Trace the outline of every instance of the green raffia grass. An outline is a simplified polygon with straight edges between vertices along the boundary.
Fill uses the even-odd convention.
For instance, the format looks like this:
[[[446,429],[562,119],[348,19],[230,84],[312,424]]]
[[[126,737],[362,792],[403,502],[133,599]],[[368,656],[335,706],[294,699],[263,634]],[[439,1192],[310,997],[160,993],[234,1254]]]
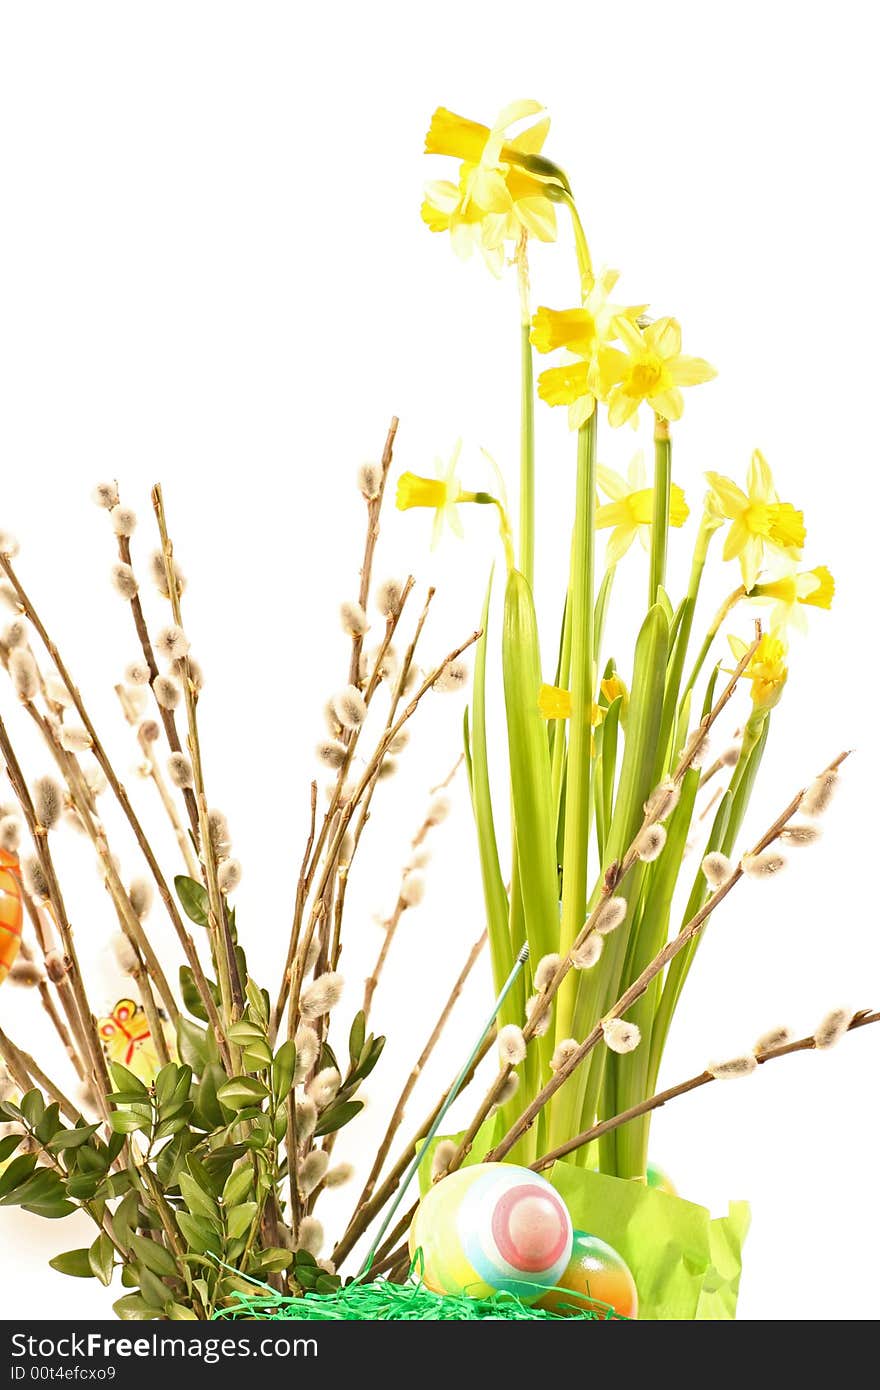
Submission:
[[[354,1282],[330,1294],[308,1293],[298,1299],[268,1292],[234,1293],[235,1303],[215,1314],[215,1319],[344,1321],[377,1320],[512,1320],[520,1321],[623,1320],[612,1308],[597,1303],[595,1312],[579,1309],[565,1316],[526,1305],[512,1293],[498,1293],[487,1299],[473,1299],[466,1296],[437,1295],[420,1283],[412,1281],[399,1285],[380,1280],[370,1283]]]

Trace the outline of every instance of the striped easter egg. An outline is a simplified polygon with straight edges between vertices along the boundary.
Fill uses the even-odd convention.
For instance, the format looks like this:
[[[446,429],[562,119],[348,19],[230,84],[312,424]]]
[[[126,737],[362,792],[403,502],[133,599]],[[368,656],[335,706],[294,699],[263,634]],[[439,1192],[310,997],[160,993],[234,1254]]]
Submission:
[[[437,1293],[466,1294],[479,1299],[501,1291],[514,1292],[528,1303],[554,1284],[568,1264],[572,1242],[572,1224],[566,1207],[551,1185],[538,1174],[516,1165],[478,1164],[455,1171],[435,1184],[422,1199],[410,1229],[409,1246],[416,1270],[427,1287]]]

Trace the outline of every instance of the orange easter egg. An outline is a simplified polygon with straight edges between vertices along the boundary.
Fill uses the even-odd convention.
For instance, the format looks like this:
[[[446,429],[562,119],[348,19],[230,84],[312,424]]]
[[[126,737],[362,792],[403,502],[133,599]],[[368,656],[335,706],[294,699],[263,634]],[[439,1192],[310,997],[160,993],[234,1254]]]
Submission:
[[[603,1316],[609,1307],[622,1316],[631,1319],[638,1317],[638,1295],[634,1279],[628,1265],[614,1248],[593,1234],[574,1230],[572,1252],[568,1265],[557,1281],[558,1286],[541,1297],[537,1307],[560,1314],[572,1313],[587,1310]]]
[[[22,893],[19,864],[17,856],[0,849],[0,984],[5,979],[17,959],[21,944],[22,916]]]

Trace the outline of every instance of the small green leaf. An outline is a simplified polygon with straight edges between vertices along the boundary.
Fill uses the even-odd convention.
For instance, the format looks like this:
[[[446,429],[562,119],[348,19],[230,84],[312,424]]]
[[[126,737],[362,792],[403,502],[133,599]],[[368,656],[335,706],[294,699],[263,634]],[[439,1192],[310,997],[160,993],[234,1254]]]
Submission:
[[[166,1306],[166,1314],[169,1320],[198,1320],[196,1314],[189,1308],[177,1302],[172,1302]]]
[[[273,1064],[272,1075],[273,1087],[276,1098],[281,1101],[285,1100],[292,1086],[296,1063],[296,1050],[294,1041],[290,1039],[283,1043],[276,1053]]]
[[[142,1129],[146,1130],[150,1123],[133,1111],[112,1111],[110,1118],[111,1128],[117,1133],[124,1135]]]
[[[252,1043],[265,1040],[265,1031],[247,1019],[243,1019],[231,1025],[227,1030],[230,1041],[242,1046],[246,1046]]]
[[[183,1198],[190,1213],[195,1216],[203,1216],[214,1221],[218,1220],[218,1212],[216,1204],[193,1177],[188,1173],[182,1172],[179,1176],[179,1184]]]
[[[222,1194],[224,1205],[229,1208],[233,1207],[242,1202],[252,1188],[253,1182],[253,1172],[251,1166],[246,1163],[231,1172],[224,1186]]]
[[[15,1190],[30,1177],[36,1166],[37,1156],[33,1154],[23,1154],[13,1160],[0,1177],[0,1199]]]
[[[47,1106],[41,1118],[35,1127],[35,1133],[42,1143],[46,1143],[62,1128],[59,1118],[59,1105],[54,1102]]]
[[[139,1294],[131,1294],[123,1297],[113,1304],[114,1313],[122,1320],[154,1320],[157,1316],[157,1309],[150,1306]]]
[[[130,1241],[131,1248],[141,1263],[158,1276],[175,1276],[178,1272],[174,1258],[164,1245],[136,1234],[132,1234]]]
[[[190,877],[179,875],[174,878],[175,887],[182,907],[187,917],[198,925],[207,927],[209,919],[209,903],[207,891],[203,885]]]
[[[216,1063],[219,1059],[216,1044],[209,1033],[190,1020],[180,1015],[176,1026],[179,1056],[184,1063],[192,1068],[195,1074],[201,1074],[208,1063]]]
[[[20,1144],[23,1136],[12,1134],[0,1139],[0,1164],[4,1163],[13,1154]]]
[[[81,1202],[93,1200],[102,1184],[100,1176],[88,1173],[75,1175],[69,1178],[67,1182],[67,1189],[69,1196]]]
[[[54,1154],[77,1147],[86,1143],[89,1138],[98,1130],[99,1125],[94,1124],[73,1129],[63,1130],[57,1134],[55,1138],[48,1142],[47,1147],[50,1152]],[[99,1166],[102,1171],[104,1167],[98,1155],[94,1156],[99,1159]]]
[[[107,1234],[102,1232],[96,1239],[87,1253],[90,1270],[104,1286],[109,1286],[112,1278],[114,1263],[114,1250],[113,1245]]]
[[[31,1128],[35,1129],[43,1115],[45,1107],[45,1102],[40,1090],[32,1089],[21,1098],[20,1105],[22,1114]]]
[[[267,994],[261,989],[252,978],[247,978],[246,993],[251,1014],[262,1026],[265,1031],[268,1027],[269,1019],[269,1002]]]
[[[273,1056],[268,1044],[265,1040],[261,1039],[245,1048],[243,1052],[243,1061],[248,1070],[259,1071],[266,1070],[272,1066]]]
[[[230,1239],[236,1239],[244,1235],[249,1229],[258,1208],[256,1202],[243,1202],[230,1210],[227,1217],[227,1232]]]
[[[61,1273],[72,1277],[83,1278],[89,1278],[95,1275],[90,1263],[90,1251],[85,1248],[68,1250],[56,1256],[49,1261],[50,1267]]]
[[[363,1103],[359,1101],[345,1101],[335,1105],[324,1111],[319,1118],[314,1131],[316,1138],[335,1132],[353,1119],[363,1108]]]
[[[190,1250],[200,1254],[212,1253],[219,1256],[221,1252],[221,1244],[219,1235],[204,1219],[195,1217],[186,1212],[177,1212],[176,1217],[179,1228]]]
[[[267,1272],[277,1272],[288,1268],[292,1262],[293,1256],[291,1252],[277,1247],[269,1247],[259,1253],[252,1267]]]
[[[160,1122],[154,1132],[153,1138],[155,1142],[168,1138],[186,1128],[188,1115],[184,1113],[180,1113]]]
[[[355,1016],[351,1026],[349,1038],[349,1053],[352,1069],[358,1065],[364,1045],[366,1033],[366,1017],[364,1011],[360,1010]]]
[[[242,1076],[233,1078],[218,1089],[217,1095],[220,1102],[230,1110],[234,1112],[242,1109],[247,1106],[257,1104],[268,1097],[269,1092],[264,1084],[253,1078]]]
[[[139,1078],[120,1063],[110,1062],[109,1069],[114,1085],[121,1091],[135,1094],[141,1099],[147,1099],[149,1090]]]
[[[111,1218],[111,1227],[114,1239],[122,1249],[127,1249],[130,1233],[137,1224],[138,1210],[138,1197],[136,1191],[131,1191],[123,1197]]]

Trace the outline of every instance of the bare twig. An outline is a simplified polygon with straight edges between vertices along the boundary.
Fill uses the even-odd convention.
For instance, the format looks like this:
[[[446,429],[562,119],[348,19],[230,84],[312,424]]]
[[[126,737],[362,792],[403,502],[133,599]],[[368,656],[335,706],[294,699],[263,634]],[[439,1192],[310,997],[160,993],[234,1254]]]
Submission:
[[[244,994],[225,900],[219,886],[217,859],[209,830],[207,801],[197,717],[197,690],[192,674],[189,652],[183,655],[183,678],[182,682],[188,729],[188,748],[193,774],[198,823],[198,841],[209,905],[209,925],[215,945],[215,960],[226,1017],[226,1026],[240,1018],[244,1005]],[[173,546],[168,532],[161,485],[155,484],[151,494],[160,538],[172,613],[175,624],[182,629],[180,586],[173,555]]]
[[[193,842],[182,822],[173,796],[165,780],[155,754],[154,739],[148,736],[151,721],[142,721],[139,712],[134,707],[124,686],[116,685],[115,690],[128,723],[137,730],[137,741],[144,759],[145,774],[153,782],[163,808],[170,822],[189,876],[195,880],[200,879],[200,868],[193,850]]]
[[[136,632],[149,673],[149,685],[154,697],[157,711],[165,731],[168,744],[172,752],[183,752],[177,728],[175,713],[161,704],[155,697],[155,681],[160,674],[138,591],[130,600],[130,607]],[[199,823],[195,795],[191,788],[184,788],[183,795],[193,835],[197,844],[199,837]],[[118,536],[118,548],[121,561],[131,567],[132,560],[130,538],[126,536]]]
[[[388,1127],[375,1156],[371,1170],[357,1204],[360,1208],[369,1200],[377,1182],[391,1145],[403,1120],[407,1103],[444,1030],[467,980],[487,940],[487,934],[485,930],[472,948],[434,1027],[406,1082],[394,1108]]]

